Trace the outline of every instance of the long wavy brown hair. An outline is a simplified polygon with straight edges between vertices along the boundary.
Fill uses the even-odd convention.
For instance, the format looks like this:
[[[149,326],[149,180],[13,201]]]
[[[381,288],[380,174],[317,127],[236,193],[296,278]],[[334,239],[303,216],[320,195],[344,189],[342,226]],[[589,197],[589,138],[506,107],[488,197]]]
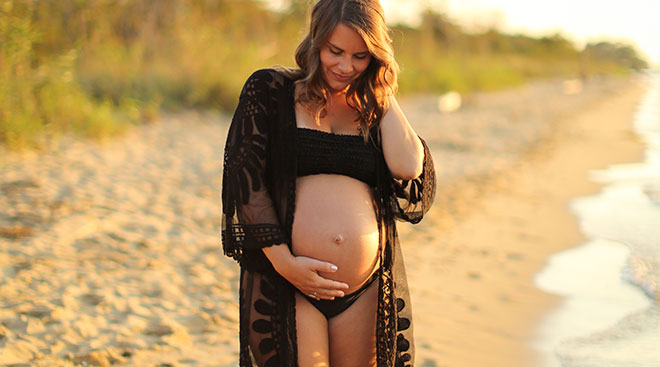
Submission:
[[[362,37],[371,55],[370,63],[360,76],[349,85],[346,95],[348,105],[357,112],[361,134],[367,141],[370,128],[379,124],[385,112],[389,108],[388,97],[396,92],[399,68],[394,58],[391,38],[386,24],[382,7],[378,0],[319,0],[312,9],[309,32],[296,49],[295,59],[300,70],[296,71],[290,70],[289,73],[295,75],[302,86],[302,91],[295,102],[302,104],[311,111],[316,123],[318,124],[328,100],[330,89],[323,75],[320,58],[320,50],[327,42],[335,27],[340,23],[350,27]]]

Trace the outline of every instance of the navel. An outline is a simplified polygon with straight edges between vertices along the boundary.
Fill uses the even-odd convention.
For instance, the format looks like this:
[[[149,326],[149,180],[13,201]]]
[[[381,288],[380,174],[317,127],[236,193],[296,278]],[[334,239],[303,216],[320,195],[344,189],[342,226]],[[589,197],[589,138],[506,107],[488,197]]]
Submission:
[[[342,235],[340,234],[336,234],[334,237],[334,242],[338,245],[342,244],[344,241],[344,239]]]

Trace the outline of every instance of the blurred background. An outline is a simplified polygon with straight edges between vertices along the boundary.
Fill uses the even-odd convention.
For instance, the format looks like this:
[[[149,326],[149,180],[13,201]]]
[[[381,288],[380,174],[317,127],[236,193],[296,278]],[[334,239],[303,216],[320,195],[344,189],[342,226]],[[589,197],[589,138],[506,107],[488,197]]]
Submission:
[[[193,108],[231,110],[245,78],[254,70],[276,64],[293,66],[293,53],[304,32],[308,4],[306,0],[279,1],[229,0],[55,1],[1,0],[0,8],[0,140],[10,148],[38,147],[64,131],[94,137],[108,136],[121,132],[125,125],[153,120],[158,111]],[[652,13],[637,7],[633,17],[609,5],[587,2],[572,5],[555,2],[544,7],[513,1],[391,1],[382,1],[392,30],[396,55],[401,67],[400,90],[401,94],[456,91],[460,93],[498,89],[518,85],[534,78],[565,77],[585,79],[597,74],[624,74],[647,68],[650,60],[631,39],[612,41],[627,36],[620,26],[639,24],[637,16]],[[565,18],[572,18],[577,30],[559,28]],[[586,32],[604,35],[599,39]],[[618,17],[609,19],[613,10]],[[603,16],[609,21],[601,25]]]
[[[405,258],[415,318],[417,366],[598,367],[659,366],[660,355],[660,231],[660,72],[660,28],[654,0],[617,2],[561,0],[549,2],[502,0],[382,0],[401,70],[399,101],[415,131],[426,140],[435,161],[437,188],[434,205],[420,224],[397,226]],[[221,176],[225,137],[243,83],[254,70],[278,64],[292,67],[295,48],[304,35],[310,0],[0,0],[0,367],[52,366],[223,367],[238,365],[238,266],[221,251]]]

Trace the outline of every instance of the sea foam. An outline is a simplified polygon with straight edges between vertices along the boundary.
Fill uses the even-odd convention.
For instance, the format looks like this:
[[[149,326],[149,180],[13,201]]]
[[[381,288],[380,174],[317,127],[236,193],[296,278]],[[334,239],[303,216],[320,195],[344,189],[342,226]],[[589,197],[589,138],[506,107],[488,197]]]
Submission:
[[[546,352],[547,360],[544,366],[581,367],[660,367],[660,259],[660,72],[647,74],[649,89],[635,116],[634,129],[646,144],[645,160],[640,163],[617,165],[592,173],[592,178],[607,185],[599,194],[574,199],[571,206],[579,218],[581,230],[589,240],[585,245],[553,255],[547,267],[536,277],[536,283],[544,290],[564,296],[565,301],[558,311],[548,316],[541,326],[536,346]]]

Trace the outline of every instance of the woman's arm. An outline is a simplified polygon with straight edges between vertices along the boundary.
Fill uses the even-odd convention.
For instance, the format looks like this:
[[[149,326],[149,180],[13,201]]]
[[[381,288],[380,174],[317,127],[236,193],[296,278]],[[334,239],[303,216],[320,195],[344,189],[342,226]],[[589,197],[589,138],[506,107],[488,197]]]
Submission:
[[[319,275],[318,271],[331,272],[336,270],[332,264],[305,257],[292,255],[287,244],[289,237],[282,228],[269,191],[265,174],[268,157],[267,152],[269,124],[272,116],[268,107],[271,100],[271,85],[274,71],[263,69],[255,72],[249,77],[244,86],[227,135],[223,167],[222,201],[223,211],[222,221],[223,225],[222,238],[224,253],[239,261],[251,250],[261,249],[278,273],[307,295],[315,292],[319,298],[326,299],[344,295],[342,290],[348,288],[347,284],[326,279]]]
[[[424,150],[422,143],[415,132],[410,125],[394,96],[389,96],[389,108],[381,121],[380,125],[383,151],[385,160],[390,171],[393,177],[404,180],[409,180],[414,179],[420,176],[423,170]]]
[[[319,299],[332,299],[345,296],[344,290],[348,288],[348,284],[324,278],[319,275],[317,271],[330,272],[335,272],[338,268],[330,263],[302,256],[294,256],[290,251],[288,245],[285,243],[283,244],[265,247],[262,250],[273,266],[276,271],[304,294],[308,295],[315,293]]]
[[[424,140],[417,135],[408,122],[393,95],[389,100],[390,106],[381,122],[380,131],[384,158],[391,175],[390,186],[392,193],[390,197],[390,207],[393,211],[395,218],[412,223],[418,223],[431,206],[435,195],[435,171],[433,161],[428,146]]]

